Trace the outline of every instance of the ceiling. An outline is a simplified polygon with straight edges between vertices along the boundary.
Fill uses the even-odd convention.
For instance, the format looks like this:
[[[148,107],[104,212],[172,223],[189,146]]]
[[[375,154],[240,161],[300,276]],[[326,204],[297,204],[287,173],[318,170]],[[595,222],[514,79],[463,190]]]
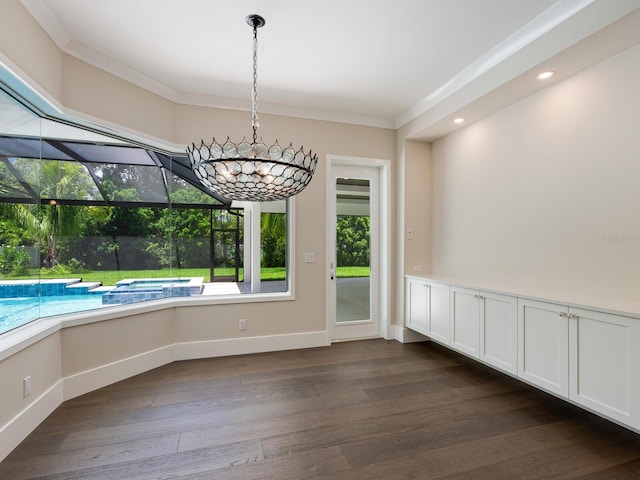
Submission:
[[[461,114],[472,120],[485,114],[505,99],[528,94],[545,86],[534,79],[518,88],[513,82],[547,64],[559,73],[555,82],[602,58],[602,49],[585,48],[563,58],[560,53],[578,48],[583,41],[639,8],[640,0],[324,0],[320,3],[302,0],[21,0],[25,6],[62,51],[112,73],[178,103],[250,109],[251,67],[251,30],[244,19],[247,14],[258,13],[266,18],[266,25],[259,30],[258,82],[259,112],[264,112],[398,129],[417,118],[416,137],[430,139],[453,129],[450,117]],[[507,97],[497,98],[492,108],[488,101],[499,89],[506,89]]]

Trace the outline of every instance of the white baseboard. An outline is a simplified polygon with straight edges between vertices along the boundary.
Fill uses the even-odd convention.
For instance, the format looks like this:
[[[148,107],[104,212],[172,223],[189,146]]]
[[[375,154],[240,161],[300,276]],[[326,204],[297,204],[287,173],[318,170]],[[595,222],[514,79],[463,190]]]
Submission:
[[[326,332],[324,331],[291,334],[227,339],[180,343],[175,345],[175,360],[183,360],[256,353],[327,346]]]
[[[174,345],[169,345],[158,349],[146,352],[120,360],[69,376],[63,379],[64,388],[63,392],[65,401],[103,387],[150,370],[174,361]]]
[[[390,340],[392,340],[401,341],[402,335],[402,331],[403,327],[401,325],[397,325],[393,324],[395,325],[389,325],[387,333],[388,333],[388,339],[386,336],[385,339]]]
[[[0,462],[18,445],[45,419],[63,402],[63,386],[62,381],[58,381],[38,398],[6,424],[0,428]]]

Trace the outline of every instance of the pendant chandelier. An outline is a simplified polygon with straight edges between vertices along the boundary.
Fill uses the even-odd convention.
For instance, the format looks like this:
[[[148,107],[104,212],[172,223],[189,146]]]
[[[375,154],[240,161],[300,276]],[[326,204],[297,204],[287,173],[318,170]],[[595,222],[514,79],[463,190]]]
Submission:
[[[208,145],[202,139],[199,146],[193,144],[187,147],[187,153],[193,171],[203,185],[215,195],[229,200],[248,201],[272,201],[285,199],[301,192],[310,182],[317,166],[317,155],[311,152],[305,153],[302,147],[296,151],[292,144],[283,149],[277,142],[269,146],[257,138],[257,129],[259,125],[257,110],[257,29],[265,25],[265,18],[254,14],[246,17],[246,21],[253,29],[253,71],[252,94],[252,142],[243,138],[241,142],[235,144],[228,136],[225,142],[219,143],[215,139]]]

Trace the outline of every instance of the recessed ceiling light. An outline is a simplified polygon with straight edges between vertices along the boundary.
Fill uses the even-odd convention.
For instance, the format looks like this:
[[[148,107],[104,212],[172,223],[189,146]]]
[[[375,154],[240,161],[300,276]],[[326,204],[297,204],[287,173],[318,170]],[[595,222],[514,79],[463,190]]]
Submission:
[[[541,73],[540,73],[537,78],[541,80],[549,79],[550,78],[554,76],[556,72],[554,71],[546,71]]]
[[[465,119],[461,117],[457,118],[452,121],[456,124],[459,124],[464,123]]]

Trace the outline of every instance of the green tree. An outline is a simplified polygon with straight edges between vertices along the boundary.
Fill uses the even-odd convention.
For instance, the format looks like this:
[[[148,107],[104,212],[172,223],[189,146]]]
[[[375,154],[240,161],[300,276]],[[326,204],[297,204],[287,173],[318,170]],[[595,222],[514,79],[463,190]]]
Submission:
[[[209,263],[209,253],[211,218],[211,211],[207,209],[183,208],[164,209],[161,225],[165,234],[171,241],[174,263],[178,268],[197,267],[207,267]],[[202,193],[196,190],[181,189],[172,193],[172,201],[179,203],[200,203],[202,199]],[[216,210],[213,216],[215,225],[218,220],[219,215]]]
[[[46,245],[43,263],[44,267],[50,267],[58,262],[57,242],[60,237],[77,233],[86,212],[85,208],[68,206],[57,204],[54,199],[84,199],[91,195],[94,186],[82,165],[74,162],[54,161],[35,161],[31,159],[16,159],[12,162],[17,170],[21,173],[27,183],[39,189],[39,198],[50,198],[55,201],[47,205],[36,205],[18,204],[6,205],[3,210],[26,232],[26,236],[37,237],[42,246]]]
[[[25,245],[33,245],[37,243],[38,239],[38,233],[29,232],[24,228],[19,225],[15,218],[13,210],[15,208],[15,204],[0,204],[0,245],[8,245],[12,246]]]
[[[261,263],[263,267],[281,267],[285,266],[286,256],[286,215],[283,213],[262,213],[261,218]]]
[[[370,218],[367,216],[361,216],[349,215],[347,216],[338,216],[336,232],[337,258],[337,262],[338,266],[368,266],[370,263]]]

